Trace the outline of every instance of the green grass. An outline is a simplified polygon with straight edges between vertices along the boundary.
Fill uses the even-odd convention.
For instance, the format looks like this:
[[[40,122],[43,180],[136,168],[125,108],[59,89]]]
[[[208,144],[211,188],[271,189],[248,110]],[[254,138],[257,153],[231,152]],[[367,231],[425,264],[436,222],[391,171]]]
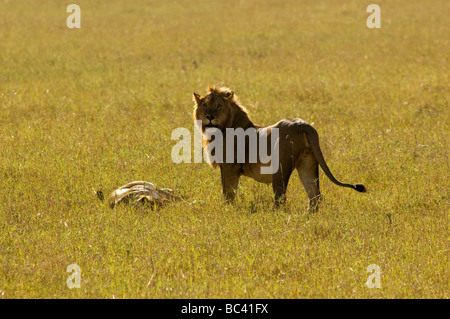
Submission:
[[[381,8],[381,29],[367,29],[367,4],[359,1],[132,1],[77,1],[81,8],[81,29],[66,28],[68,1],[0,1],[0,297],[10,298],[448,298],[449,126],[449,3],[445,0],[421,1],[377,1]],[[222,83],[232,88],[249,111],[252,121],[265,126],[287,117],[299,117],[313,123],[321,138],[321,145],[330,168],[339,180],[366,184],[369,193],[361,194],[334,185],[321,173],[320,181],[324,200],[318,213],[307,213],[307,197],[295,173],[290,180],[285,210],[272,211],[273,194],[270,187],[242,178],[237,204],[223,206],[219,173],[205,164],[174,164],[171,160],[171,131],[178,127],[192,128],[192,92],[204,93],[208,84]],[[170,187],[189,201],[148,212],[127,207],[112,209],[97,199],[93,191],[100,189],[107,193],[132,180],[147,180],[159,187]],[[82,272],[81,289],[67,289],[67,265],[78,263]],[[382,289],[370,289],[365,287],[370,263],[380,265]]]

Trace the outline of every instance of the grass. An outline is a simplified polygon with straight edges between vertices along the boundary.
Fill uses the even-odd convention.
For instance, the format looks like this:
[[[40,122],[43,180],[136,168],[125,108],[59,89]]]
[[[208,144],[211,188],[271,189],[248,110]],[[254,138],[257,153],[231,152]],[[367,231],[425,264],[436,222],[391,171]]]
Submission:
[[[449,1],[380,1],[382,29],[367,29],[367,5],[357,1],[171,1],[77,1],[81,8],[81,29],[66,28],[66,4],[55,0],[0,2],[0,297],[12,298],[448,298],[449,126]],[[307,197],[295,173],[290,180],[285,209],[273,212],[271,187],[243,178],[235,206],[222,205],[220,174],[205,164],[174,164],[171,160],[171,131],[178,127],[192,128],[192,92],[204,93],[208,84],[221,83],[233,88],[257,124],[269,125],[285,117],[299,117],[313,123],[320,135],[323,152],[332,172],[342,181],[365,183],[369,193],[361,194],[335,186],[321,173],[320,181],[324,200],[318,213],[307,213]],[[144,211],[126,206],[112,210],[96,198],[93,189],[107,193],[132,180],[147,180],[159,187],[170,187],[188,200],[155,211]],[[67,289],[67,265],[77,263],[82,270],[81,289]],[[381,289],[370,289],[364,286],[369,275],[366,270],[371,263],[381,266]]]

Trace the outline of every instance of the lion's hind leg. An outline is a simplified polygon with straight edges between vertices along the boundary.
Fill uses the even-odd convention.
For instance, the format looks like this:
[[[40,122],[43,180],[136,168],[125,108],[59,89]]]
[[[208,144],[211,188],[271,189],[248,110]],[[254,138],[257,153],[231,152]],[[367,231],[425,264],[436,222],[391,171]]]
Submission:
[[[293,169],[291,165],[288,165],[288,167],[284,167],[281,163],[278,170],[272,177],[272,186],[275,197],[275,208],[279,208],[280,206],[285,204],[286,200],[286,192],[288,183]]]
[[[309,209],[316,209],[321,199],[321,195],[319,185],[319,175],[318,164],[315,158],[312,153],[304,154],[297,166],[298,175],[305,189],[309,199]]]

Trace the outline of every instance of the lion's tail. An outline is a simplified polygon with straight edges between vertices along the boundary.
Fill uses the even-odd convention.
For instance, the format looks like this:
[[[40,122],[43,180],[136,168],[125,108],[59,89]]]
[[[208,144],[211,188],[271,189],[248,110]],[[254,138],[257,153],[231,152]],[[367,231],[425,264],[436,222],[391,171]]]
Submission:
[[[365,186],[361,184],[352,184],[344,183],[339,181],[334,177],[326,163],[324,158],[320,147],[318,133],[313,127],[308,125],[308,129],[306,130],[307,136],[308,141],[315,157],[318,163],[327,176],[331,181],[337,185],[344,187],[348,187],[353,189],[359,192],[366,192]]]

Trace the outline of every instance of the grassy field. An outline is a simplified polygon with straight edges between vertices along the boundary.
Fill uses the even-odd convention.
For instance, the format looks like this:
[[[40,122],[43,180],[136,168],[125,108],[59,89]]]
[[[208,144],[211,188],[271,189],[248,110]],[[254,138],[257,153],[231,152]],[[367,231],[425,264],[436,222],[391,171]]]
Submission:
[[[68,29],[66,8],[72,2],[0,0],[0,298],[448,298],[449,286],[448,258],[450,73],[448,0],[414,1],[377,1],[381,8],[381,29],[369,29],[366,25],[368,3],[354,0],[218,1],[77,1],[81,8],[81,29]],[[236,205],[222,205],[220,173],[205,164],[173,164],[171,132],[181,126],[193,131],[192,92],[204,93],[208,84],[221,83],[232,88],[249,111],[251,120],[265,126],[287,117],[299,117],[314,124],[319,133],[325,158],[338,180],[365,184],[369,193],[362,194],[333,185],[321,171],[320,183],[324,198],[319,212],[307,213],[307,197],[296,174],[291,177],[285,209],[272,211],[273,197],[271,187],[243,177]],[[94,190],[110,191],[132,180],[147,180],[159,187],[170,187],[188,200],[153,211],[120,206],[113,210],[97,199]],[[67,288],[68,265],[75,263],[81,267],[81,289]],[[370,264],[380,265],[382,287],[370,289],[365,285]]]

